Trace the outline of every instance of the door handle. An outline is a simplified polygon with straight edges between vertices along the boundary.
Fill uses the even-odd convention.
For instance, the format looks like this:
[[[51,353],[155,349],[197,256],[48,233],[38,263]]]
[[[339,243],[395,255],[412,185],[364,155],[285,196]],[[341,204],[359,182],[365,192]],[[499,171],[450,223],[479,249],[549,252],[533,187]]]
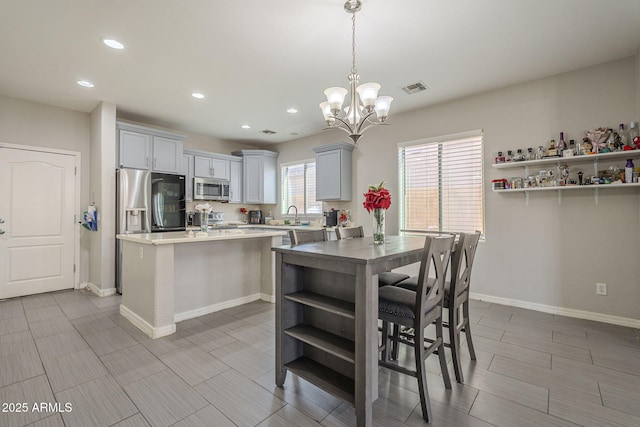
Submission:
[[[5,234],[5,231],[0,229],[0,235]]]
[[[5,222],[1,217],[0,220],[0,224],[3,224]]]

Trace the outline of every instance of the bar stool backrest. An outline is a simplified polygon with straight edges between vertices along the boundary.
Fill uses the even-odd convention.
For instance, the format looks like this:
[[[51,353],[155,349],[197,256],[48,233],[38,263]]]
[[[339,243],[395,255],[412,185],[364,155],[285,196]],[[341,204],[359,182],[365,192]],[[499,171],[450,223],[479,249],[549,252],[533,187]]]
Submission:
[[[292,247],[293,246],[305,243],[324,241],[328,241],[326,229],[314,230],[294,230],[289,231],[291,243]]]

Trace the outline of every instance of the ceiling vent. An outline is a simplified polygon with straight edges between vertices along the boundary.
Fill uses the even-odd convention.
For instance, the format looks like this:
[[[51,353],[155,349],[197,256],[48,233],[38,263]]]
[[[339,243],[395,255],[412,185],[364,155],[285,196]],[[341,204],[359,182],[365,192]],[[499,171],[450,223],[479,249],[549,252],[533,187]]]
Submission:
[[[277,132],[270,130],[266,129],[261,131],[262,133],[268,135],[272,135],[276,133]]]
[[[401,88],[404,91],[408,94],[413,94],[424,91],[427,89],[426,85],[422,82],[421,81],[413,83]]]

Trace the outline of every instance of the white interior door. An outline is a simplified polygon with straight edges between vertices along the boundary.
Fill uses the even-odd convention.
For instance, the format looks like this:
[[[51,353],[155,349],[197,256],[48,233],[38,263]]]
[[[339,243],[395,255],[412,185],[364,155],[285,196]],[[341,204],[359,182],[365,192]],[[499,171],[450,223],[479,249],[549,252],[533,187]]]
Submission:
[[[74,288],[75,241],[74,236],[74,210],[76,194],[75,183],[75,156],[10,148],[0,146],[0,299],[64,289]]]

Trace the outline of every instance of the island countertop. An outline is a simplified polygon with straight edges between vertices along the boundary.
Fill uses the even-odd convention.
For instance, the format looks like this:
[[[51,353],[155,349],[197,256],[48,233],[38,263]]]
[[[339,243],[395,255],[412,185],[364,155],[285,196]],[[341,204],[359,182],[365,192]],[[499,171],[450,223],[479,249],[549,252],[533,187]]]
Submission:
[[[271,231],[261,230],[235,229],[221,229],[219,230],[210,230],[206,236],[198,236],[195,231],[191,237],[187,232],[178,231],[174,232],[134,234],[122,234],[116,235],[117,239],[143,244],[158,245],[188,243],[214,241],[261,238],[287,235],[285,230],[275,230]]]

